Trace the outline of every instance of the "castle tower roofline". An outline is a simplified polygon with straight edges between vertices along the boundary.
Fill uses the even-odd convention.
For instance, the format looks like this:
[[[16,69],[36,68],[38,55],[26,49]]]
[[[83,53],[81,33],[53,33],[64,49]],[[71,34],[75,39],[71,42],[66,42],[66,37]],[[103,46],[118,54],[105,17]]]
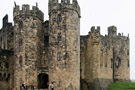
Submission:
[[[50,15],[51,11],[62,9],[68,9],[76,11],[78,14],[79,19],[81,17],[80,14],[81,14],[80,11],[80,7],[77,1],[78,0],[73,0],[73,2],[70,2],[70,0],[61,0],[61,3],[58,2],[58,0],[49,0],[49,11],[48,12]],[[72,4],[71,5],[71,3],[72,3]]]
[[[44,21],[44,15],[42,11],[40,10],[39,9],[37,6],[33,6],[32,9],[33,10],[30,10],[30,6],[28,4],[24,4],[23,6],[22,4],[22,8],[21,10],[19,5],[15,5],[14,9],[13,10],[13,17],[15,18],[17,16],[24,15],[37,17],[38,18],[42,21]]]
[[[92,34],[94,32],[100,32],[100,26],[94,27],[96,26],[92,26],[91,29]]]
[[[113,26],[109,26],[111,27],[108,27],[108,35],[111,36],[116,36],[117,34],[117,27]]]

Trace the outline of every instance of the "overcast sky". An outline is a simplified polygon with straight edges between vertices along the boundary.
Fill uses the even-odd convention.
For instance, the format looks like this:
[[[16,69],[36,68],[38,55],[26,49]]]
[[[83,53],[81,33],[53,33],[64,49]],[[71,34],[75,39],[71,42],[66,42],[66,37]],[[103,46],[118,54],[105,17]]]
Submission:
[[[130,38],[130,67],[131,79],[135,79],[135,0],[78,0],[81,10],[81,17],[82,15],[81,22],[81,35],[86,35],[90,30],[91,26],[101,26],[101,34],[103,35],[107,34],[107,27],[114,25],[117,27],[117,32],[121,33],[123,32],[125,36],[127,36],[129,32]],[[45,16],[45,20],[48,20],[48,0],[6,0],[2,0],[0,4],[0,18],[1,22],[0,23],[0,27],[2,27],[2,19],[7,13],[9,16],[9,21],[12,22],[13,22],[13,13],[14,1],[19,5],[25,4],[36,5],[36,2],[38,2],[38,7],[43,11]]]

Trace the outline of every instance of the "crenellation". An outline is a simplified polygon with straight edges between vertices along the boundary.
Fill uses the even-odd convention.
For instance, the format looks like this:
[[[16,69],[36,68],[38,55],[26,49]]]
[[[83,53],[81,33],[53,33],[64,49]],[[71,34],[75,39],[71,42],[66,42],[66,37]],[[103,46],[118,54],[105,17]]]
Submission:
[[[24,4],[23,6],[22,4],[22,11],[25,15],[25,11],[26,12],[30,11],[30,6],[28,4]]]
[[[100,35],[100,26],[92,26],[90,31],[89,31],[88,35],[80,36],[80,8],[77,0],[62,0],[59,4],[58,0],[49,0],[48,12],[49,14],[49,20],[44,21],[44,13],[39,9],[37,4],[30,9],[30,6],[27,4],[23,4],[20,10],[20,6],[15,4],[13,11],[13,15],[14,25],[8,21],[8,14],[3,19],[3,26],[0,30],[0,90],[12,89],[16,86],[17,90],[22,90],[22,84],[26,83],[27,88],[32,87],[38,89],[48,89],[48,83],[54,82],[54,89],[57,90],[107,90],[108,86],[114,81],[119,80],[126,81],[130,81],[130,71],[129,73],[130,68],[129,49],[129,45],[130,41],[129,36],[124,36],[122,32],[117,34],[117,27],[113,26],[108,27],[108,35]]]
[[[29,16],[33,16],[37,17],[42,21],[44,21],[44,15],[42,11],[38,9],[40,8],[36,7],[38,6],[33,6],[31,11],[30,9],[30,6],[26,4],[24,4],[23,6],[22,4],[22,8],[21,10],[19,5],[16,5],[13,11],[14,16],[13,14],[14,18],[17,16],[21,16],[24,15]]]
[[[89,34],[85,36],[81,36],[81,74],[82,90],[91,90],[89,89],[95,90],[99,90],[102,88],[103,90],[107,90],[107,88],[112,82],[117,80],[120,81],[130,81],[130,76],[129,57],[129,38],[125,36],[120,34],[119,32],[117,36],[117,28],[114,26],[110,26],[108,29],[108,35],[102,36],[104,35],[100,35],[100,27],[91,26],[91,32],[89,32]],[[87,39],[85,38],[88,36],[89,36]],[[95,87],[96,85],[96,89]],[[88,72],[89,71],[91,72]]]
[[[94,32],[99,32],[100,34],[100,27],[98,25],[97,27],[93,26],[92,25],[91,30],[92,34]]]
[[[70,0],[62,0],[61,3],[58,3],[58,0],[54,0],[52,1],[50,0],[49,3],[49,7],[48,11],[49,9],[48,13],[49,15],[51,11],[52,12],[54,10],[63,10],[61,9],[73,10],[77,12],[79,18],[81,18],[81,16],[80,13],[81,15],[80,11],[80,7],[77,1],[78,0],[73,0],[73,2],[71,5]]]
[[[115,37],[117,34],[117,27],[113,26],[109,26],[111,27],[108,27],[108,36],[111,37]]]

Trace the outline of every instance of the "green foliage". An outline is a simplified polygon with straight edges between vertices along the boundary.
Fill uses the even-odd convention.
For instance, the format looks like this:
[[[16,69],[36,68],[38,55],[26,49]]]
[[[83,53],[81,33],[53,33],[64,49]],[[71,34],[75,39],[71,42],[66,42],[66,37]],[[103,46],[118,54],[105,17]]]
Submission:
[[[108,90],[135,90],[135,83],[131,82],[118,82],[114,83],[111,85],[110,86]]]

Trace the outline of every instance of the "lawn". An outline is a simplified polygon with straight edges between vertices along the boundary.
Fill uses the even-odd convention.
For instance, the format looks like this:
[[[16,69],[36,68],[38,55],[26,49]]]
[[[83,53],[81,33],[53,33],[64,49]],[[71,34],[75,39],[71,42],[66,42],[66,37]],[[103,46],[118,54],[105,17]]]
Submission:
[[[110,86],[108,90],[135,90],[135,83],[131,82],[118,82],[114,83],[111,85]]]

